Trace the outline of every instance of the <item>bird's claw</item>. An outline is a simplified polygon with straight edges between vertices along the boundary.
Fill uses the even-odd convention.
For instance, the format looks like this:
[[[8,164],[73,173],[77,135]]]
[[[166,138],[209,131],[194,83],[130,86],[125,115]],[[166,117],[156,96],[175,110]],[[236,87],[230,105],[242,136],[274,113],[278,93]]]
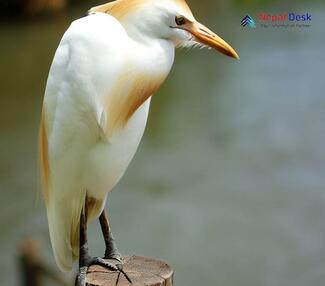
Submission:
[[[98,265],[110,270],[118,272],[117,280],[115,285],[117,286],[120,278],[120,274],[122,273],[129,283],[132,284],[131,280],[127,274],[123,269],[123,265],[121,259],[116,257],[107,259],[99,257],[89,258],[86,264],[88,265],[84,266],[83,266],[79,268],[79,272],[76,281],[76,286],[86,286],[86,278],[87,272],[90,266],[94,265]]]
[[[107,259],[100,259],[100,262],[94,263],[96,264],[119,272],[117,278],[116,283],[115,285],[117,286],[120,278],[120,274],[122,273],[129,283],[132,284],[132,282],[128,275],[127,274],[123,269],[123,264],[121,260],[121,256],[117,256]],[[112,265],[114,268],[115,269],[110,268]],[[101,263],[104,262],[104,264]]]
[[[121,261],[113,259],[105,259],[100,257],[96,257],[91,259],[90,264],[89,266],[94,265],[99,265],[113,271],[119,271],[119,266],[121,265],[122,268],[122,264]]]
[[[75,284],[75,286],[86,286],[86,278],[87,272],[89,267],[87,266],[83,266],[79,268],[79,272],[76,279]]]

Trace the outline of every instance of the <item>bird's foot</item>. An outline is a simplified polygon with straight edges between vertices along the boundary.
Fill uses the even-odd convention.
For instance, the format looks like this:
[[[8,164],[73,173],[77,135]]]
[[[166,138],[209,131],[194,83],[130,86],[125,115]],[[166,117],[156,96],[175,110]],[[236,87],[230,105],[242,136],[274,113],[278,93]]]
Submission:
[[[121,273],[123,274],[130,284],[132,284],[132,281],[123,269],[123,264],[120,256],[112,256],[114,257],[107,258],[95,257],[91,258],[87,258],[84,264],[84,266],[79,267],[79,272],[77,276],[76,282],[76,286],[86,286],[86,278],[87,272],[90,266],[95,265],[99,265],[109,270],[118,272],[118,274],[116,282],[116,286],[118,285],[119,280]]]

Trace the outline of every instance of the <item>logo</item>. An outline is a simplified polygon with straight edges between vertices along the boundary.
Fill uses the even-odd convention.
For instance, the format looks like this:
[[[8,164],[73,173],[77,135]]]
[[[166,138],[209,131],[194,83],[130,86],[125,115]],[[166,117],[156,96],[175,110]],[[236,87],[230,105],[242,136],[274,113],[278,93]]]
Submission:
[[[312,15],[309,13],[305,13],[301,14],[291,12],[289,13],[269,14],[265,12],[263,12],[259,14],[259,22],[261,27],[266,28],[271,27],[276,29],[279,28],[307,28],[311,27],[312,19]]]
[[[254,19],[249,15],[247,15],[242,19],[241,24],[244,27],[255,28],[256,26]]]
[[[303,14],[291,13],[274,14],[270,14],[263,12],[259,14],[259,17],[260,21],[267,22],[284,22],[288,21],[293,22],[311,22],[312,20],[312,15],[308,13]]]
[[[261,12],[255,16],[256,21],[249,15],[247,15],[242,19],[241,24],[243,27],[252,28],[256,28],[256,24],[260,28],[272,28],[275,30],[279,29],[304,28],[308,28],[312,26],[312,13],[300,13],[290,12],[270,14],[266,12]]]

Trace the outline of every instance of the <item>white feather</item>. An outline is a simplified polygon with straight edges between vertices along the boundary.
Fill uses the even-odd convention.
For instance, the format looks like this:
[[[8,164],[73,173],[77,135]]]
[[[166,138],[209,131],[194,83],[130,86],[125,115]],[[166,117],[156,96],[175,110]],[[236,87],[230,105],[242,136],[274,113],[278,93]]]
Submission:
[[[100,202],[101,206],[91,213],[92,218],[98,216],[104,206],[107,194],[118,182],[126,170],[138,147],[146,125],[151,96],[133,84],[144,85],[149,93],[154,92],[169,73],[173,63],[175,47],[203,47],[190,32],[175,27],[175,16],[184,14],[191,22],[196,21],[185,2],[180,5],[174,1],[147,1],[140,10],[131,8],[132,13],[115,18],[105,13],[95,13],[96,9],[92,9],[90,15],[73,22],[63,37],[55,55],[48,79],[43,108],[43,119],[48,145],[40,149],[42,155],[47,150],[49,173],[47,187],[47,210],[51,241],[57,265],[63,270],[70,270],[79,253],[79,238],[78,233],[80,214],[85,202],[86,194]],[[115,130],[107,131],[114,122],[112,117],[115,105],[127,99],[129,103],[134,89],[145,95],[139,103],[134,96],[131,101],[131,113],[136,110],[124,125]],[[122,4],[126,3],[121,0],[107,5]]]
[[[160,49],[150,49],[132,40],[118,21],[109,15],[98,13],[78,20],[73,23],[64,35],[55,55],[49,75],[44,102],[46,129],[48,134],[50,171],[49,199],[47,209],[51,241],[56,261],[59,267],[66,271],[71,269],[73,262],[78,256],[78,245],[73,245],[73,238],[77,235],[81,210],[84,204],[86,194],[104,202],[107,194],[116,184],[122,176],[135,153],[143,134],[147,119],[150,102],[150,98],[136,111],[123,129],[106,140],[101,140],[100,136],[103,113],[103,103],[107,97],[112,96],[113,88],[119,79],[125,72],[125,67],[131,65],[128,70],[130,78],[138,72],[144,72],[144,68],[151,68],[167,75],[172,65],[174,57],[174,48],[170,45],[159,45]],[[158,69],[156,63],[161,63]]]

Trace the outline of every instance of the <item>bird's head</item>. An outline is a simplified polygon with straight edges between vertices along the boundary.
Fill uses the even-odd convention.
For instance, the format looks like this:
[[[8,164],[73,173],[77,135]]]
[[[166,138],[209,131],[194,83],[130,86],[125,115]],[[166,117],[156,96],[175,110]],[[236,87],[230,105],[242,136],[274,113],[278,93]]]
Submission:
[[[213,48],[226,55],[238,59],[239,57],[233,48],[221,38],[209,29],[195,19],[190,9],[185,0],[117,0],[91,9],[89,13],[99,12],[103,12],[111,15],[118,19],[131,36],[143,38],[143,39],[154,38],[169,40],[177,47],[189,47],[195,45],[204,46]]]

